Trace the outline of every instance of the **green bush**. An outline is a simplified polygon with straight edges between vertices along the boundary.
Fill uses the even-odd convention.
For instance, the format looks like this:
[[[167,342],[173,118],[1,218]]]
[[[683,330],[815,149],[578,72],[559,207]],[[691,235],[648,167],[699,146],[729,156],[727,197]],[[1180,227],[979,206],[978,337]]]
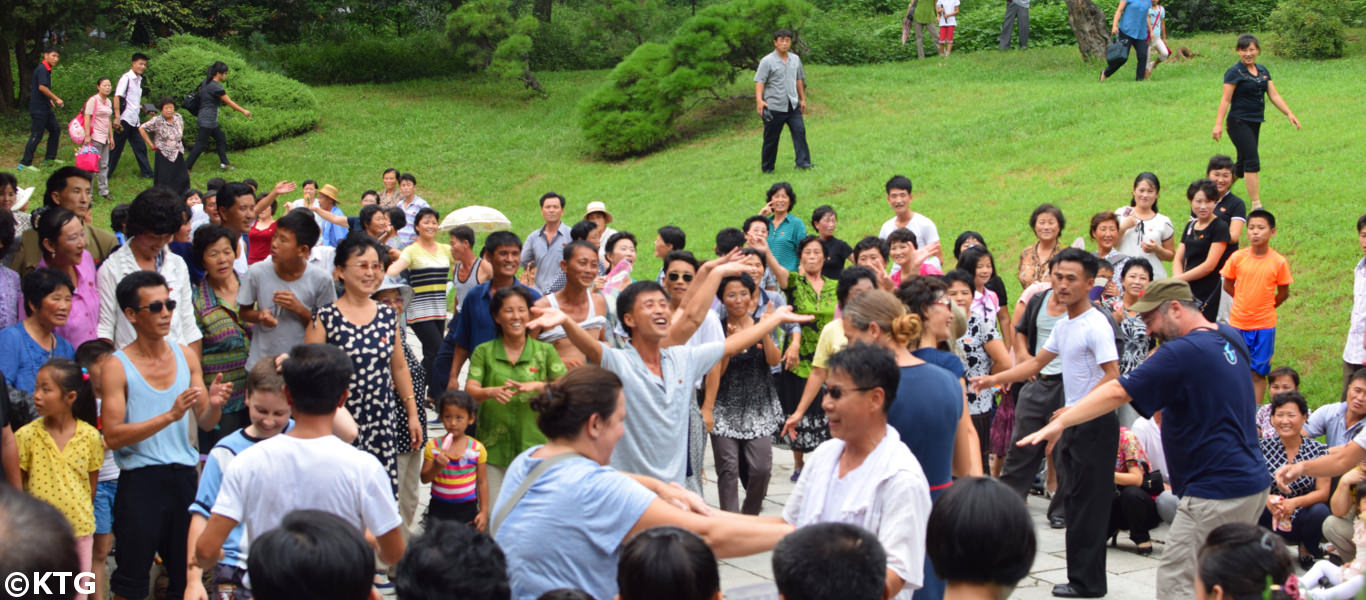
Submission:
[[[897,61],[916,57],[913,35],[905,46],[900,44],[901,28],[901,15],[866,16],[842,11],[829,11],[815,14],[803,29],[800,42],[805,46],[805,53],[801,54],[804,61],[814,64],[841,65],[853,65]],[[935,34],[926,28],[926,55],[933,55]]]
[[[392,82],[431,77],[438,77],[469,71],[468,65],[453,54],[444,35],[438,31],[425,31],[402,37],[377,36],[355,37],[342,41],[310,41],[260,47],[249,55],[253,64],[266,66],[296,80],[312,84],[350,84]]]
[[[639,45],[647,41],[664,42],[689,15],[688,6],[668,6],[660,0],[596,0],[580,5],[556,5],[552,22],[542,24],[536,35],[531,57],[532,68],[536,70],[559,70],[604,69],[614,66]]]
[[[580,103],[580,125],[586,138],[598,153],[609,158],[618,158],[646,152],[659,146],[673,135],[672,124],[685,110],[685,100],[707,91],[734,82],[739,73],[753,69],[761,57],[772,51],[772,31],[780,28],[799,29],[813,10],[811,5],[802,0],[734,0],[726,3],[709,6],[683,23],[667,44],[648,42],[641,45],[612,70],[607,80]]]
[[[972,2],[960,12],[955,33],[954,51],[968,51],[998,49],[1001,29],[1004,13],[1004,3],[991,2]],[[1036,0],[1031,2],[1029,14],[1029,47],[1076,46],[1075,35],[1068,21],[1067,7],[1062,0]],[[1106,8],[1105,3],[1097,3],[1107,15],[1113,14],[1114,5]]]
[[[829,12],[838,11],[861,16],[893,14],[899,17],[906,12],[909,2],[901,0],[813,0],[812,4],[819,10]]]
[[[1345,26],[1339,15],[1336,3],[1331,0],[1282,0],[1269,19],[1268,24],[1273,33],[1269,41],[1270,49],[1279,55],[1295,58],[1324,59],[1343,57],[1345,45]]]
[[[521,80],[527,88],[541,91],[541,86],[530,71],[530,56],[533,44],[533,37],[539,26],[539,21],[531,15],[524,15],[519,18],[508,12],[505,0],[470,0],[448,16],[445,33],[456,56],[475,71],[488,71],[504,78]]]
[[[253,113],[249,119],[225,106],[220,107],[219,120],[231,148],[250,148],[308,131],[316,125],[320,116],[320,106],[312,91],[305,85],[281,75],[262,71],[250,66],[240,55],[224,46],[211,41],[184,35],[172,37],[163,42],[161,51],[153,55],[148,66],[154,96],[170,95],[179,103],[203,81],[207,67],[216,61],[224,61],[230,68],[225,86],[231,99]],[[194,116],[181,109],[182,115],[186,116],[186,139],[193,139],[197,132]]]

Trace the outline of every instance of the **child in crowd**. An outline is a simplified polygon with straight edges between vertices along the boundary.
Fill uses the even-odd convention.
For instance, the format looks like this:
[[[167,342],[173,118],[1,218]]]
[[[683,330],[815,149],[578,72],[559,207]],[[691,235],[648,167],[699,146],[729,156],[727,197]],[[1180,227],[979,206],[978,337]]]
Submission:
[[[1227,523],[1214,528],[1199,552],[1196,578],[1197,598],[1230,599],[1258,598],[1268,600],[1296,600],[1303,597],[1300,582],[1296,581],[1291,556],[1279,536],[1265,529],[1249,523]]]
[[[428,508],[427,523],[439,520],[468,524],[481,531],[486,527],[490,503],[486,470],[487,451],[479,441],[465,434],[466,429],[474,420],[478,406],[469,394],[460,390],[448,390],[440,398],[437,406],[441,421],[447,432],[441,439],[433,438],[424,447],[420,481],[431,484],[431,500]]]
[[[938,40],[939,52],[942,57],[947,58],[951,53],[953,45],[954,33],[956,26],[956,16],[959,12],[960,0],[935,0],[935,10],[938,17],[939,33]]]
[[[677,527],[663,526],[642,531],[622,546],[618,563],[617,582],[620,600],[649,600],[663,598],[682,600],[718,600],[722,598],[717,560],[710,547],[694,533]]]
[[[38,417],[14,433],[25,491],[59,509],[71,525],[74,533],[81,572],[90,571],[95,523],[93,504],[99,471],[104,459],[104,451],[99,432],[95,427],[95,402],[88,372],[73,361],[66,359],[52,359],[37,371],[33,397]],[[78,600],[84,600],[87,595],[79,593]]]
[[[1249,247],[1234,252],[1227,260],[1221,272],[1224,290],[1234,299],[1229,316],[1229,324],[1241,332],[1250,352],[1250,363],[1258,404],[1263,402],[1270,362],[1274,352],[1277,318],[1276,309],[1288,298],[1289,286],[1293,281],[1286,258],[1268,246],[1276,231],[1275,216],[1263,209],[1256,209],[1249,214],[1247,224]]]
[[[95,576],[95,598],[103,599],[108,586],[107,560],[113,545],[113,506],[118,487],[119,468],[114,457],[114,452],[106,447],[102,464],[99,470],[93,506],[94,510],[95,526],[92,549],[92,571]],[[92,389],[97,394],[101,384],[104,359],[116,350],[108,341],[96,339],[82,343],[76,350],[75,360],[87,372]],[[96,396],[96,428],[103,429],[99,419],[101,400]]]
[[[1100,260],[1093,286],[1089,293],[1089,297],[1092,302],[1103,301],[1120,296],[1120,289],[1116,280],[1114,267],[1108,261]]]
[[[1287,366],[1282,366],[1271,370],[1266,377],[1269,387],[1264,399],[1259,399],[1260,405],[1256,414],[1256,423],[1260,438],[1271,438],[1278,437],[1275,429],[1270,420],[1271,416],[1270,402],[1262,402],[1262,400],[1273,398],[1279,394],[1289,392],[1300,392],[1300,375],[1295,369]],[[1306,415],[1306,421],[1313,412],[1312,408]]]
[[[293,426],[290,404],[283,394],[284,381],[272,360],[261,360],[248,373],[245,403],[249,411],[250,425],[225,436],[213,447],[204,465],[194,503],[189,508],[191,515],[188,538],[188,552],[192,555],[200,534],[205,528],[218,495],[225,471],[236,456],[256,443],[287,431]],[[211,595],[205,595],[203,572],[198,565],[189,565],[187,573],[187,596],[235,600],[246,600],[251,597],[245,588],[243,579],[247,572],[246,553],[246,529],[239,524],[229,535],[223,546],[223,557],[215,566],[210,578],[214,591]]]
[[[903,280],[903,273],[917,274],[921,276],[928,275],[943,275],[942,270],[927,260],[933,256],[938,245],[932,245],[922,250],[919,246],[915,233],[905,228],[900,228],[890,233],[887,238],[888,248],[892,261],[896,267],[890,277],[893,284],[899,286]],[[904,276],[907,282],[916,275]]]
[[[320,237],[320,229],[310,212],[297,208],[278,219],[271,245],[271,261],[253,264],[241,281],[237,299],[240,309],[240,318],[249,323],[257,324],[245,367],[250,370],[259,360],[284,354],[293,346],[303,342],[305,329],[316,310],[335,301],[337,297],[330,273],[308,262],[312,247]]]
[[[1300,584],[1307,589],[1307,597],[1313,600],[1344,600],[1355,598],[1366,580],[1363,574],[1366,570],[1366,522],[1361,515],[1366,512],[1366,483],[1358,483],[1355,488],[1357,516],[1353,521],[1353,541],[1357,548],[1355,559],[1349,563],[1339,566],[1327,560],[1319,560],[1306,573]],[[1329,587],[1317,588],[1321,583]]]
[[[1146,71],[1145,79],[1149,79],[1158,62],[1164,62],[1171,56],[1166,41],[1165,9],[1161,5],[1161,0],[1152,0],[1147,16],[1150,46],[1149,60]]]

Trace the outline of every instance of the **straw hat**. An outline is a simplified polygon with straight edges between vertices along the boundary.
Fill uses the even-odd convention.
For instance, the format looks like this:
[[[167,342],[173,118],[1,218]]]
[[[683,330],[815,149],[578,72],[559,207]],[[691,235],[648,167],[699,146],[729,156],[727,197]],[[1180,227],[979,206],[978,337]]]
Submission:
[[[317,194],[326,196],[335,203],[339,203],[339,190],[334,186],[330,184],[325,184],[318,190]]]
[[[600,201],[594,201],[587,204],[585,211],[585,221],[588,215],[598,212],[604,213],[606,216],[606,222],[610,224],[614,221],[612,214],[607,209],[604,202]]]

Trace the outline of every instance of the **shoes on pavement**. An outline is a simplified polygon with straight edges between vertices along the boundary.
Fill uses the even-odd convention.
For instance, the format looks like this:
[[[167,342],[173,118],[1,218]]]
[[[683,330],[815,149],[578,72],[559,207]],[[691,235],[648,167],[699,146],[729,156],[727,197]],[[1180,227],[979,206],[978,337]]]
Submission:
[[[1049,524],[1052,529],[1063,529],[1066,527],[1066,523],[1065,518],[1061,517],[1049,517]]]
[[[1052,595],[1056,597],[1067,598],[1097,598],[1102,597],[1106,594],[1099,594],[1083,591],[1069,584],[1056,584],[1052,590]]]

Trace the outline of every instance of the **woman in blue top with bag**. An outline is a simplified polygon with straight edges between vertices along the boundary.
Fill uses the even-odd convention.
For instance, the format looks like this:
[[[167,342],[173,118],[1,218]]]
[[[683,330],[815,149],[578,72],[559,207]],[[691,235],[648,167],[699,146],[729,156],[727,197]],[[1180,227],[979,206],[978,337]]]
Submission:
[[[1250,34],[1239,35],[1236,46],[1240,61],[1226,71],[1221,99],[1212,133],[1213,140],[1219,141],[1226,124],[1229,137],[1235,146],[1237,154],[1234,170],[1235,177],[1244,177],[1251,209],[1262,208],[1259,191],[1259,170],[1258,143],[1260,127],[1265,118],[1265,100],[1269,99],[1299,131],[1300,123],[1278,92],[1266,67],[1255,62],[1260,50],[1260,44],[1256,37]]]
[[[1112,22],[1112,34],[1118,35],[1119,41],[1136,51],[1136,81],[1142,81],[1146,78],[1150,33],[1147,17],[1151,4],[1150,0],[1121,0],[1115,12]],[[1128,53],[1126,48],[1124,61],[1111,61],[1099,78],[1103,82],[1127,61]]]

